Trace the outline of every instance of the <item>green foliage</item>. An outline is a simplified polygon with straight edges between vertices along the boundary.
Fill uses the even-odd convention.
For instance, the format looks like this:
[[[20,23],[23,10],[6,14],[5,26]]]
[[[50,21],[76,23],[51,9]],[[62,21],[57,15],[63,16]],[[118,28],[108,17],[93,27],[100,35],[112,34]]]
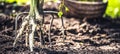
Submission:
[[[63,12],[61,11],[59,11],[58,14],[59,17],[61,18],[63,14]]]
[[[120,0],[108,0],[108,6],[106,11],[106,15],[111,16],[113,18],[115,18],[120,17]]]
[[[19,5],[23,5],[27,3],[28,2],[30,1],[28,0],[1,0],[2,3],[3,1],[9,3],[11,3],[16,2],[18,6]]]
[[[12,3],[16,1],[17,0],[5,0],[5,2]]]
[[[63,13],[64,9],[66,13],[68,11],[69,11],[68,7],[66,5],[65,7],[64,0],[62,0],[61,4],[59,5],[59,9],[58,16],[61,17],[62,17]],[[55,1],[57,0],[53,0]]]
[[[68,7],[65,7],[65,11],[69,11]]]

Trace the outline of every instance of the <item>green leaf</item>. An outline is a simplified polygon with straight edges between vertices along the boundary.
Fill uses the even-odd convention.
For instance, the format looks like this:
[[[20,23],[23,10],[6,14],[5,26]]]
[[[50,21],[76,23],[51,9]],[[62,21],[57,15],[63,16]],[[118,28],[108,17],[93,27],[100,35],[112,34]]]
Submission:
[[[65,11],[69,11],[69,8],[67,7],[65,7]]]
[[[63,14],[63,12],[61,10],[59,13],[58,11],[58,16],[61,18]]]
[[[113,18],[115,18],[120,17],[120,0],[108,0],[108,5],[106,11],[106,13],[105,14],[112,17]]]
[[[119,8],[115,8],[114,11],[114,15],[117,15],[119,11]]]

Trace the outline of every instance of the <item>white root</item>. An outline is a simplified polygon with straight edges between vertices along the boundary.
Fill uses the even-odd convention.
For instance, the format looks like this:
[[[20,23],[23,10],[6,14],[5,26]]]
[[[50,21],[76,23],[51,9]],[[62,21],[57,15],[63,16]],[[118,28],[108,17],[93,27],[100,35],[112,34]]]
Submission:
[[[33,51],[34,43],[34,33],[36,30],[37,24],[35,23],[35,19],[33,18],[29,15],[23,19],[26,19],[22,22],[21,27],[18,31],[18,33],[13,44],[13,48],[14,47],[19,37],[22,36],[24,30],[25,32],[26,31],[26,35],[25,38],[26,43],[25,43],[27,47],[28,45],[28,39],[29,41],[29,45],[31,53]],[[27,32],[26,30],[28,30]],[[36,17],[35,16],[35,18],[36,18]],[[28,22],[28,20],[29,20],[29,21]]]
[[[28,40],[29,36],[28,35],[28,31],[26,31],[25,42],[26,48],[28,45]],[[28,30],[28,25],[26,29]]]
[[[28,21],[26,20],[22,23],[20,30],[19,28],[18,33],[13,44],[13,48],[14,47],[20,35],[21,36],[22,35],[25,28],[28,23]],[[27,20],[28,17],[26,17]]]
[[[34,19],[31,19],[29,23],[30,23],[31,27],[31,30],[29,34],[29,43],[30,51],[33,51],[34,43],[34,33],[36,29],[36,25],[37,26],[34,21]]]

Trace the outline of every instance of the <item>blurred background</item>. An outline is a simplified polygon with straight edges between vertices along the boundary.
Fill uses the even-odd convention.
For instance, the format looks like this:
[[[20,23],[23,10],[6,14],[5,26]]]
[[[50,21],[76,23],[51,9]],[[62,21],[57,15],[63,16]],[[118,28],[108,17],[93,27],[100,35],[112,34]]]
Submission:
[[[30,1],[28,0],[0,0],[0,12],[2,13],[3,12],[7,14],[10,14],[11,12],[20,11],[25,11],[26,9],[26,12],[28,8],[29,10],[28,6],[29,8]],[[105,17],[109,17],[115,19],[116,18],[120,18],[120,0],[108,0],[108,4],[106,12],[104,16]],[[45,4],[43,8],[46,10],[49,10],[47,9],[52,10],[56,10],[54,11],[58,10],[58,5],[60,4],[60,0],[45,0]],[[20,8],[21,8],[21,9],[20,10]],[[8,10],[7,11],[7,9],[8,9]]]

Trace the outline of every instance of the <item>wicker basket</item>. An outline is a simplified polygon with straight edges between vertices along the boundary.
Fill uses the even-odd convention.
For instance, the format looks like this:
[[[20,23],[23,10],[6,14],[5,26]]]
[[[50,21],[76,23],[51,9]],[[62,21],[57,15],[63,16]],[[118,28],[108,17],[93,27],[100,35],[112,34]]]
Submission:
[[[95,2],[89,2],[85,1],[87,2],[73,0],[65,0],[65,4],[69,9],[69,11],[68,12],[64,12],[65,15],[70,16],[78,17],[83,18],[97,18],[102,17],[105,12],[107,5],[108,2],[97,1]]]

